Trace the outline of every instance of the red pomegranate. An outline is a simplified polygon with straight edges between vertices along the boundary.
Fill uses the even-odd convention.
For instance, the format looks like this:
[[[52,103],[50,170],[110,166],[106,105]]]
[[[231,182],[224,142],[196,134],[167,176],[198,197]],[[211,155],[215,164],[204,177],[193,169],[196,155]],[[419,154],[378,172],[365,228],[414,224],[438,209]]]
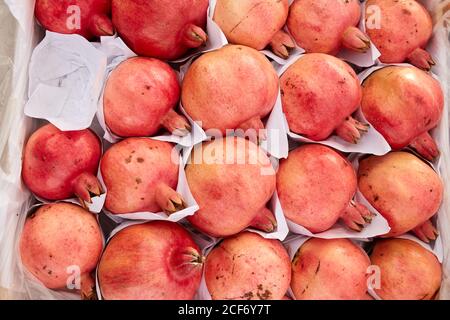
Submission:
[[[196,292],[199,287],[202,274],[203,258],[198,247],[188,232],[176,223],[161,221],[156,221],[148,223],[130,226],[117,233],[109,242],[104,252],[98,267],[98,278],[103,298],[107,300],[184,300],[193,299]]]
[[[388,0],[369,0],[366,4],[366,19],[365,21],[367,33],[381,53],[380,60],[384,63],[400,63],[406,61],[422,69],[428,70],[435,64],[430,54],[424,50],[432,34],[433,27],[432,18],[425,8],[418,1],[412,0],[400,0],[396,1]],[[371,10],[375,8],[374,12]]]
[[[188,218],[189,222],[196,228],[210,235],[218,237],[224,237],[236,234],[248,227],[252,227],[269,232],[273,231],[276,226],[275,216],[265,206],[274,193],[276,181],[275,172],[268,157],[257,145],[243,138],[227,137],[198,145],[193,151],[189,163],[186,168],[186,176],[191,191],[200,208],[194,215]]]
[[[73,283],[70,277],[79,275],[81,283],[81,291],[84,298],[89,298],[96,293],[93,289],[95,286],[90,273],[94,271],[100,258],[103,246],[103,238],[101,229],[94,215],[76,205],[67,203],[57,203],[41,206],[38,210],[27,218],[20,238],[20,253],[22,262],[26,269],[31,273],[49,289],[67,289],[67,283]],[[79,274],[73,274],[72,271],[79,272]]]
[[[389,66],[376,71],[365,80],[363,84],[361,108],[368,122],[385,137],[387,141],[394,150],[399,150],[408,146],[414,149],[426,159],[431,160],[439,155],[439,150],[434,140],[429,133],[432,128],[436,127],[441,118],[444,105],[444,98],[442,89],[438,81],[424,71],[411,66]]]
[[[111,0],[36,0],[35,11],[35,15],[40,24],[46,29],[55,32],[66,34],[78,34],[90,40],[96,37],[105,36],[110,36],[114,34],[114,29],[110,19],[111,5]]]
[[[359,52],[364,52],[368,50],[370,46],[370,40],[364,33],[357,28],[361,16],[359,0],[295,0],[290,7],[289,15],[287,21],[288,28],[297,43],[309,53],[324,53],[334,55],[343,47]]]
[[[407,152],[392,152],[381,157],[371,156],[364,159],[360,162],[358,177],[359,189],[372,206],[380,212],[387,220],[391,229],[385,237],[394,237],[412,231],[425,242],[436,239],[437,231],[429,220],[438,210],[441,204],[443,196],[443,183],[435,171],[426,163],[419,158]]]
[[[108,192],[106,197],[105,208],[114,214],[122,214],[147,211],[154,212],[163,211],[167,213],[172,213],[184,208],[184,202],[181,196],[174,190],[177,186],[178,181],[179,157],[171,143],[145,138],[128,138],[114,145],[104,153],[101,163],[101,173]]]
[[[360,204],[356,203],[352,199],[357,191],[357,179],[356,174],[349,161],[331,148],[321,145],[311,144],[302,146],[290,152],[287,159],[281,161],[277,176],[277,190],[283,211],[287,218],[315,233],[323,232],[329,229],[340,219],[352,230],[361,231],[366,224],[371,222],[373,215],[367,208]]]
[[[289,35],[282,30],[288,16],[289,6],[288,0],[241,0],[237,1],[233,0],[218,0],[215,8],[214,19],[226,36],[230,43],[244,45],[251,47],[257,50],[262,50],[268,46],[270,46],[273,52],[279,56],[286,59],[289,55],[289,50],[295,47],[295,44]]]
[[[208,4],[208,0],[179,0],[175,1],[169,0],[112,0],[112,16],[113,22],[120,36],[131,49],[138,55],[153,57],[165,60],[174,60],[184,55],[189,49],[199,47],[205,43],[207,39],[205,31]]]
[[[339,59],[329,55],[318,53],[305,54],[288,68],[281,77],[281,93],[283,109],[286,116],[289,127],[292,132],[303,135],[308,138],[317,141],[324,140],[334,133],[344,140],[350,143],[357,143],[363,133],[367,132],[368,126],[357,121],[350,116],[360,107],[361,97],[361,86],[356,74],[348,64]]]
[[[211,251],[206,259],[205,266],[205,281],[209,292],[213,300],[281,300],[285,295],[289,287],[291,275],[290,259],[288,254],[280,241],[272,239],[266,239],[256,233],[248,232],[244,232],[237,235],[227,238]]]
[[[110,74],[105,88],[103,100],[105,121],[110,130],[116,135],[124,137],[151,136],[157,133],[162,126],[175,135],[183,136],[189,133],[191,128],[186,118],[177,114],[174,110],[179,100],[180,94],[180,87],[176,74],[169,65],[159,60],[150,58],[136,57],[124,61]]]
[[[186,74],[182,86],[182,104],[188,114],[196,121],[200,121],[205,130],[213,129],[220,130],[225,136],[227,129],[254,130],[259,137],[263,138],[260,134],[260,130],[265,128],[261,119],[268,115],[274,107],[278,93],[278,77],[274,68],[263,54],[249,47],[234,45],[228,45],[218,50],[204,54],[193,63]]]
[[[367,272],[370,265],[370,260],[366,253],[359,247],[351,241],[347,239],[327,239],[311,238],[299,248],[292,262],[292,274],[291,287],[295,297],[298,300],[363,300],[366,298],[367,286]]]
[[[91,195],[99,196],[102,192],[101,187],[96,177],[102,151],[100,142],[97,136],[90,130],[72,131],[63,132],[51,124],[47,124],[33,133],[26,144],[23,157],[22,178],[29,189],[36,195],[47,200],[63,200],[77,195],[83,205],[87,202],[91,202]]]
[[[429,300],[434,298],[440,287],[442,278],[442,267],[435,255],[431,252],[412,240],[404,239],[386,239],[377,241],[370,256],[372,264],[378,267],[380,271],[380,287],[375,289],[376,294],[384,300]]]

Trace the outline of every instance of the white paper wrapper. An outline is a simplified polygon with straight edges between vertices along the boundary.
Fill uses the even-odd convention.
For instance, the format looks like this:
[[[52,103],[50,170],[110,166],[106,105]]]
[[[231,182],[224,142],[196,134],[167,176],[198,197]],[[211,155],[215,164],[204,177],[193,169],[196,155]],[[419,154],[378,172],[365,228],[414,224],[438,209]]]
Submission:
[[[116,135],[110,131],[105,122],[103,108],[103,94],[105,85],[110,74],[120,63],[128,59],[137,56],[126,45],[121,38],[115,37],[102,37],[101,42],[98,48],[106,55],[108,63],[106,69],[101,95],[98,101],[97,119],[104,132],[103,138],[111,143],[115,143],[119,141],[123,138]],[[181,137],[173,135],[167,132],[166,134],[154,137],[152,139],[169,142],[181,145],[185,147],[194,145],[206,139],[206,136],[204,132],[197,123],[188,118],[192,128],[192,132],[188,136]],[[185,114],[184,110],[181,111]]]
[[[84,38],[78,35],[62,35],[57,33],[47,32],[46,37],[35,49],[30,63],[29,80],[29,100],[25,107],[25,114],[31,117],[47,120],[63,131],[86,129],[90,126],[97,110],[97,103],[102,87],[106,64],[106,59],[105,55]]]
[[[267,139],[261,142],[261,147],[272,156],[279,159],[287,157],[289,146],[288,140],[286,134],[285,120],[282,117],[281,97],[279,92],[276,102],[272,111],[269,115],[266,122],[266,131]],[[184,77],[196,57],[193,57],[183,65],[180,68],[180,78],[183,82]],[[195,138],[196,144],[205,140],[208,133],[199,127],[198,128]],[[185,112],[181,102],[180,103],[180,108],[191,123],[194,123],[191,117]]]
[[[126,220],[151,221],[156,220],[162,220],[174,222],[177,222],[185,218],[194,214],[199,208],[199,207],[189,190],[184,169],[184,165],[182,157],[180,155],[178,179],[178,184],[176,190],[183,198],[187,206],[185,209],[174,213],[169,216],[163,212],[139,212],[123,214],[114,214],[110,212],[104,207],[103,212],[116,223],[122,223]],[[107,188],[102,177],[99,169],[99,180],[105,193],[107,193]]]
[[[321,141],[314,141],[298,134],[294,133],[289,130],[289,126],[281,107],[280,109],[277,109],[277,121],[279,122],[284,121],[287,135],[294,141],[305,143],[319,143],[347,153],[357,153],[383,155],[391,150],[389,145],[380,133],[370,126],[368,132],[364,134],[357,144],[352,144],[345,141],[335,135],[331,135],[328,139]],[[303,55],[298,55],[295,59],[284,65],[277,67],[277,71],[280,77],[281,77],[288,68],[299,59]],[[355,118],[362,123],[368,123],[359,108],[355,114]]]

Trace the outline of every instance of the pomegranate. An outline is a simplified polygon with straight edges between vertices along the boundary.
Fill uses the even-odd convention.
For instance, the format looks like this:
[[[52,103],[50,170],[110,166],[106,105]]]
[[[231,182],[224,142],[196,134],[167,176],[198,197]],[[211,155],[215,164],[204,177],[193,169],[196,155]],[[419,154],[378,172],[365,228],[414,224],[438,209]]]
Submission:
[[[49,289],[65,289],[67,285],[72,283],[73,271],[79,272],[83,298],[91,298],[95,293],[94,289],[95,285],[90,274],[94,271],[100,258],[103,246],[103,236],[99,225],[93,214],[76,205],[68,203],[55,203],[42,206],[27,218],[20,239],[20,253],[23,266]]]
[[[28,188],[36,195],[47,200],[61,200],[69,198],[75,195],[80,199],[81,204],[85,207],[85,202],[91,203],[91,195],[99,196],[102,192],[101,187],[96,177],[102,151],[100,140],[91,130],[71,131],[63,132],[51,124],[47,124],[32,134],[27,143],[24,150],[22,170],[22,177]]]
[[[97,270],[99,284],[103,298],[107,300],[184,300],[193,299],[196,292],[199,287],[202,274],[203,258],[197,245],[188,232],[176,223],[161,221],[156,221],[147,223],[135,225],[125,228],[111,238],[102,256]]]
[[[443,110],[444,101],[442,89],[438,81],[425,72],[411,66],[391,66],[380,69],[369,76],[363,83],[363,94],[361,106],[366,119],[382,134],[394,150],[398,150],[408,146],[414,149],[426,159],[431,160],[439,155],[438,147],[428,131],[435,127],[440,120]]]
[[[284,214],[290,220],[306,228],[310,231],[316,233],[328,230],[336,223],[341,218],[348,228],[360,232],[366,223],[370,223],[373,215],[367,208],[352,201],[357,189],[357,179],[356,174],[348,160],[332,149],[322,145],[311,144],[302,146],[289,153],[289,157],[285,160],[281,160],[280,166],[277,175],[277,191]]]
[[[227,129],[241,129],[245,131],[252,129],[261,138],[265,138],[259,133],[264,127],[261,119],[268,115],[273,108],[278,94],[278,77],[274,68],[263,54],[249,47],[234,45],[228,45],[218,50],[204,54],[193,63],[185,76],[182,86],[182,103],[187,113],[196,121],[200,121],[204,129],[218,129],[225,135]]]
[[[154,212],[163,211],[169,214],[184,209],[185,205],[181,196],[174,190],[177,186],[178,181],[179,157],[171,143],[144,138],[128,138],[116,144],[106,151],[102,159],[100,168],[104,182],[108,191],[105,203],[105,208],[114,214],[122,214],[147,211]]]
[[[387,220],[391,229],[385,237],[394,237],[412,231],[425,242],[435,239],[437,232],[429,220],[438,210],[442,201],[443,193],[443,184],[436,172],[427,164],[417,157],[407,152],[392,152],[381,157],[371,156],[362,160],[359,167],[358,174],[359,189],[372,206],[380,212]]]
[[[211,252],[207,257],[205,264],[205,281],[209,292],[213,300],[281,300],[284,296],[289,287],[291,275],[290,259],[285,249],[279,240],[266,239],[256,233],[248,232],[244,232],[225,239],[215,248]]]
[[[245,45],[253,48],[257,50],[262,50],[269,45],[274,53],[283,58],[287,59],[289,55],[289,50],[294,48],[295,44],[289,35],[282,30],[287,18],[289,9],[288,0],[242,0],[238,1],[232,0],[218,0],[216,6],[214,16],[214,20],[222,30],[230,43]]]
[[[228,137],[204,143],[194,148],[190,161],[186,168],[186,176],[192,194],[200,208],[193,216],[188,217],[189,222],[199,230],[212,236],[221,237],[235,235],[249,226],[269,232],[273,231],[276,226],[275,216],[266,208],[266,204],[274,193],[276,183],[275,172],[268,157],[257,145],[245,139],[236,137]]]
[[[311,238],[299,248],[292,262],[292,273],[291,288],[297,300],[365,300],[367,289],[367,270],[370,265],[370,261],[366,253],[358,246],[347,239],[328,239]]]
[[[357,121],[350,116],[359,108],[361,100],[361,88],[359,80],[351,67],[341,60],[329,55],[318,53],[304,55],[288,68],[281,77],[281,93],[283,109],[286,116],[289,127],[291,131],[317,141],[327,139],[333,132],[346,141],[352,143],[357,143],[363,133],[367,132],[368,126]]]
[[[114,28],[110,19],[111,4],[111,0],[36,0],[35,11],[35,15],[40,24],[46,29],[55,32],[66,34],[78,34],[90,40],[102,36],[110,36],[114,34]]]
[[[140,0],[112,0],[112,16],[113,22],[120,36],[129,47],[138,55],[158,58],[164,60],[174,60],[183,56],[189,49],[199,47],[207,42],[207,36],[205,32],[208,3],[208,0],[148,0],[144,1]]]
[[[180,86],[178,82],[176,73],[164,62],[150,58],[136,57],[124,61],[111,73],[107,82],[104,93],[104,108],[105,122],[112,132],[122,137],[151,136],[158,132],[161,126],[176,135],[183,136],[189,133],[191,128],[187,119],[179,115],[173,110],[179,100],[180,94]]]
[[[372,264],[378,266],[380,270],[381,285],[379,289],[375,289],[376,294],[381,298],[385,300],[428,300],[433,299],[440,286],[442,274],[441,266],[438,260],[434,254],[417,243],[411,240],[403,239],[386,239],[377,241],[370,257]]]
[[[379,59],[384,63],[400,63],[406,61],[422,69],[428,70],[435,64],[430,54],[424,50],[432,34],[433,26],[431,16],[427,11],[419,2],[412,0],[401,0],[397,1],[385,0],[369,0],[366,4],[366,18],[365,22],[368,35],[379,50],[381,54]]]
[[[287,24],[290,32],[299,46],[303,48],[309,53],[323,53],[335,55],[343,47],[359,52],[366,52],[370,47],[370,40],[362,31],[357,28],[361,15],[360,8],[360,4],[358,0],[295,0],[290,8]]]

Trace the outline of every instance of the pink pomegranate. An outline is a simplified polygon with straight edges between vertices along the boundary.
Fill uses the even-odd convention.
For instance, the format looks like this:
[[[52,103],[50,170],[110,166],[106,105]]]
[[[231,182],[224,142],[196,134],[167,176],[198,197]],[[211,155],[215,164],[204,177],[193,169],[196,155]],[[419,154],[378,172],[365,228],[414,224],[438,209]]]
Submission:
[[[114,34],[114,29],[110,18],[111,4],[111,0],[36,0],[35,11],[35,15],[40,24],[46,29],[55,32],[66,34],[78,34],[90,40],[97,37],[104,36],[110,36]]]
[[[174,189],[177,187],[178,179],[179,157],[171,143],[145,138],[128,138],[114,145],[104,153],[101,163],[101,173],[108,192],[106,197],[105,208],[115,214],[122,214],[147,211],[156,212],[163,211],[167,213],[173,213],[186,207],[182,198]]]
[[[169,0],[112,0],[112,16],[113,22],[120,36],[129,47],[138,55],[158,58],[164,60],[174,60],[184,55],[189,49],[199,47],[206,43],[207,37],[205,32],[208,3],[208,0],[179,0],[175,1]]]
[[[367,33],[381,53],[380,61],[384,63],[400,63],[406,61],[422,69],[428,70],[435,64],[430,54],[424,50],[432,34],[433,26],[431,16],[423,6],[418,2],[414,0],[401,0],[397,1],[385,0],[369,0],[366,4],[366,17],[365,21]]]
[[[218,0],[216,6],[214,14],[214,20],[219,26],[226,36],[229,42],[231,43],[249,46],[257,50],[262,50],[268,46],[270,46],[273,52],[279,56],[286,59],[289,55],[289,50],[296,46],[290,36],[282,30],[287,18],[289,9],[288,0],[242,0],[238,1],[232,0]]]
[[[216,237],[224,237],[236,234],[248,227],[252,227],[269,232],[273,231],[276,226],[275,216],[266,208],[266,204],[274,193],[276,181],[275,172],[268,157],[257,145],[245,139],[236,137],[228,137],[223,139],[218,139],[198,145],[193,151],[189,163],[186,168],[186,176],[191,191],[200,208],[194,215],[188,218],[189,222],[199,230]]]
[[[363,133],[367,132],[368,126],[357,121],[350,116],[359,108],[361,100],[361,88],[359,80],[351,67],[340,59],[325,54],[316,53],[304,55],[287,69],[281,78],[281,93],[283,108],[291,131],[317,141],[327,139],[333,132],[346,141],[352,143],[357,143]]]
[[[358,174],[359,189],[372,206],[380,212],[387,220],[391,228],[390,232],[383,237],[394,237],[412,231],[425,242],[435,239],[437,232],[429,220],[438,210],[442,201],[443,193],[443,184],[436,172],[426,163],[417,157],[407,152],[392,152],[381,157],[373,156],[363,159],[360,163]]]
[[[357,191],[357,179],[356,174],[348,160],[332,149],[323,145],[311,144],[302,146],[289,153],[288,159],[281,161],[277,176],[277,191],[285,216],[290,220],[306,228],[310,231],[316,233],[328,230],[340,219],[352,230],[361,231],[365,224],[371,222],[373,214],[361,204],[355,203],[352,199]]]
[[[228,45],[218,50],[204,54],[193,63],[185,76],[182,86],[182,103],[187,113],[196,121],[200,121],[204,129],[216,129],[226,134],[227,129],[238,129],[258,131],[265,128],[261,119],[268,115],[273,108],[278,94],[278,77],[274,68],[263,54],[249,47],[233,45]],[[263,138],[259,131],[255,134]]]
[[[377,241],[370,257],[373,265],[377,266],[380,270],[380,277],[381,283],[380,288],[375,289],[376,294],[381,298],[385,300],[429,300],[434,298],[440,287],[442,274],[441,265],[434,254],[417,243],[413,241],[405,239],[387,239]]]
[[[101,187],[96,177],[102,150],[98,137],[91,130],[71,131],[63,132],[51,124],[47,124],[32,134],[27,143],[24,150],[22,170],[22,177],[26,185],[35,195],[48,200],[61,200],[69,198],[75,195],[79,198],[83,206],[87,202],[91,203],[91,195],[99,196],[102,192]]]
[[[285,249],[279,240],[266,239],[256,233],[248,232],[244,232],[237,235],[227,238],[223,241],[215,248],[211,252],[207,257],[205,264],[205,281],[209,292],[213,300],[279,300],[283,298],[289,287],[291,275],[290,259]]]
[[[357,28],[361,15],[360,8],[360,4],[358,0],[295,0],[290,8],[287,24],[290,32],[299,46],[303,48],[309,53],[323,53],[335,55],[343,47],[359,52],[364,52],[368,50],[370,46],[370,40],[364,33]]]
[[[311,238],[299,248],[292,262],[292,273],[291,288],[297,300],[365,300],[367,289],[367,271],[370,265],[370,260],[366,253],[358,246],[347,239],[328,239]]]
[[[155,221],[149,223],[134,225],[119,231],[109,242],[104,252],[98,267],[98,279],[103,299],[108,300],[184,300],[193,299],[201,280],[203,264],[203,258],[198,247],[188,232],[176,223],[161,221]]]
[[[176,73],[164,62],[150,58],[136,57],[124,61],[111,73],[107,82],[104,93],[104,108],[105,122],[113,133],[122,137],[151,136],[157,133],[162,126],[174,134],[181,136],[188,134],[191,128],[187,119],[179,115],[173,110],[179,101],[180,93],[180,86],[178,82]]]
[[[414,149],[426,159],[431,160],[439,155],[438,147],[428,131],[437,126],[443,111],[444,101],[442,89],[438,81],[425,72],[411,66],[389,66],[381,69],[371,74],[363,83],[363,94],[361,106],[366,119],[382,134],[394,150],[399,150],[408,146]]]
[[[94,271],[100,258],[103,246],[103,236],[99,225],[93,214],[76,205],[68,203],[57,203],[40,206],[38,210],[27,218],[20,239],[20,255],[24,267],[49,289],[67,289],[67,284],[81,282],[81,289],[84,298],[91,298],[95,293],[95,285],[90,274]],[[81,279],[72,279],[78,269],[73,268],[79,268]]]

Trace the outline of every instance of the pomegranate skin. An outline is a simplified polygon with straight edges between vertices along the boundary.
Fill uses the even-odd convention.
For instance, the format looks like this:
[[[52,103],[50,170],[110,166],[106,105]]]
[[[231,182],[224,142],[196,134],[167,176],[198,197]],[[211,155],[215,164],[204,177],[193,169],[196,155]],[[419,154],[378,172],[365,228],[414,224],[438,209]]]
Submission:
[[[261,119],[270,113],[274,106],[278,93],[278,77],[274,68],[263,54],[249,47],[234,45],[228,45],[218,50],[204,54],[193,63],[186,74],[182,84],[182,104],[188,114],[196,121],[201,121],[202,126],[205,130],[212,129],[220,130],[224,135],[227,129],[264,129]]]
[[[46,29],[55,32],[66,34],[78,34],[90,40],[102,36],[110,36],[114,34],[114,29],[110,19],[111,7],[111,0],[36,0],[35,11],[35,15],[40,24]],[[71,28],[68,26],[76,20],[72,18],[78,13],[72,9],[76,7],[79,8],[79,16],[80,28]]]
[[[103,299],[108,300],[192,300],[200,284],[202,274],[203,260],[198,247],[188,232],[176,223],[161,221],[155,221],[148,223],[130,226],[117,233],[109,242],[101,258],[98,268],[98,278]]]
[[[48,288],[53,289],[65,289],[68,281],[72,274],[68,268],[72,266],[78,266],[83,280],[83,276],[94,271],[100,258],[103,246],[103,239],[100,227],[94,215],[76,205],[67,203],[56,203],[42,206],[26,220],[20,239],[20,252],[23,265],[30,272]]]
[[[373,73],[364,81],[361,108],[367,120],[382,134],[393,149],[398,150],[410,145],[414,148],[423,156],[428,159],[432,159],[437,156],[439,152],[435,143],[428,131],[436,126],[440,120],[442,115],[444,102],[443,93],[439,82],[425,72],[414,67],[391,66],[380,69]],[[422,143],[419,139],[424,136],[429,143]]]
[[[219,26],[226,36],[230,43],[243,45],[251,47],[257,50],[262,50],[270,44],[274,53],[285,58],[289,56],[288,50],[294,47],[295,45],[289,35],[282,31],[287,19],[289,8],[288,0],[242,0],[238,1],[230,0],[218,0],[216,5],[213,19]],[[277,39],[277,34],[282,34],[280,43]],[[254,30],[258,30],[257,34]]]
[[[442,269],[440,264],[435,255],[417,243],[413,241],[405,239],[386,239],[377,241],[370,257],[372,264],[380,268],[381,285],[379,289],[375,289],[376,294],[384,300],[429,300],[434,298],[440,287],[442,274]]]
[[[290,7],[289,15],[287,21],[287,25],[291,34],[299,46],[303,48],[309,53],[324,53],[333,55],[337,54],[343,46],[356,51],[365,51],[369,48],[370,42],[366,35],[356,28],[359,22],[361,14],[359,1],[355,0],[342,1],[340,0],[295,0]]]
[[[99,163],[102,151],[100,140],[91,130],[71,131],[62,132],[52,124],[47,124],[32,134],[27,143],[24,150],[22,172],[22,178],[26,185],[35,195],[48,200],[61,200],[70,198],[75,195],[83,201],[90,202],[90,194],[100,195],[101,188],[96,178]]]
[[[299,248],[292,262],[292,273],[291,288],[297,300],[365,300],[367,289],[367,271],[370,264],[369,256],[359,247],[347,239],[328,239],[311,238]]]
[[[154,212],[164,211],[175,212],[174,203],[170,209],[171,200],[182,206],[182,199],[174,190],[178,184],[179,156],[174,154],[174,146],[170,143],[144,138],[128,138],[114,145],[105,152],[100,165],[102,176],[108,192],[106,197],[105,208],[114,214],[122,214],[147,211]],[[159,197],[164,195],[166,189],[172,190],[170,194],[160,202]]]
[[[171,69],[169,65],[161,61],[151,58],[136,57],[127,60],[123,62],[111,73],[106,85],[104,93],[104,109],[105,121],[110,130],[117,135],[124,137],[151,136],[157,133],[163,125],[164,119],[177,104],[180,96],[180,86],[175,72]]]
[[[346,219],[352,199],[356,193],[357,185],[357,179],[356,174],[348,160],[332,149],[321,145],[311,144],[302,146],[290,152],[288,159],[281,161],[277,175],[277,191],[284,214],[290,220],[306,228],[313,233],[323,232],[329,229],[341,218],[345,221],[350,228],[356,228],[359,232],[361,227],[357,223],[363,225],[371,219],[370,212],[367,217],[359,215],[360,220]]]
[[[254,224],[259,214],[267,213],[266,204],[272,196],[275,190],[276,179],[274,170],[269,159],[261,149],[255,144],[242,138],[230,137],[204,143],[194,148],[190,162],[186,168],[186,177],[192,194],[200,208],[193,216],[188,217],[188,221],[197,229],[212,236],[221,237],[231,236]]]
[[[436,172],[427,164],[417,157],[407,152],[392,152],[381,157],[371,156],[360,161],[358,173],[358,180],[359,190],[373,207],[386,218],[391,228],[390,232],[382,237],[394,237],[410,231],[422,225],[434,215],[438,210],[442,201],[443,193],[443,184]]]
[[[362,92],[358,78],[349,65],[339,59],[329,55],[318,53],[311,53],[303,56],[288,68],[281,78],[281,94],[283,109],[291,131],[303,135],[312,140],[319,141],[328,138],[335,131],[342,139],[356,144],[362,133],[368,129],[349,116],[356,111],[360,105]],[[344,129],[351,119],[357,124],[350,126],[354,129]]]
[[[244,232],[226,239],[213,249],[206,259],[205,266],[205,281],[209,292],[213,300],[281,300],[285,295],[289,287],[291,275],[291,269],[289,256],[279,240],[266,239],[256,233],[248,232]]]
[[[426,52],[421,48],[425,48],[432,34],[432,28],[433,26],[431,16],[421,4],[413,0],[401,0],[397,1],[385,0],[369,0],[366,4],[366,27],[367,33],[381,54],[379,59],[384,63],[400,63],[406,61],[428,70],[431,66],[425,61],[426,65],[418,64],[417,60],[409,61],[413,56],[412,53],[417,50]],[[375,17],[369,9],[375,6],[377,9]],[[434,63],[429,55],[429,62]],[[380,21],[374,21],[374,18],[381,19]],[[377,23],[372,27],[373,22]]]
[[[129,47],[138,55],[158,58],[164,60],[174,60],[183,56],[190,48],[194,48],[202,45],[206,42],[206,34],[202,29],[206,28],[207,9],[209,4],[208,0],[179,0],[175,1],[169,0],[112,0],[112,20],[120,36]]]

